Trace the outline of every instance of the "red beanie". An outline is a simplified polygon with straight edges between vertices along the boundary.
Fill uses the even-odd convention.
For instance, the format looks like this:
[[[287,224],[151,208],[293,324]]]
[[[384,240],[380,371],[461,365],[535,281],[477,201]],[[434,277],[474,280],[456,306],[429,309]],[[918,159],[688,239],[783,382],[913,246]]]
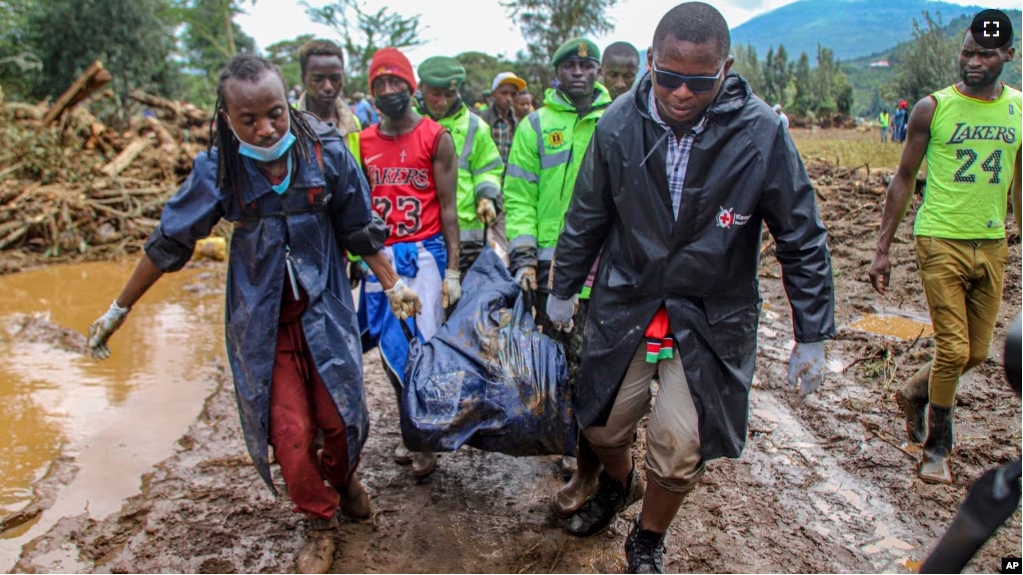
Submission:
[[[386,75],[394,75],[407,83],[410,90],[414,92],[417,85],[411,64],[406,56],[398,49],[391,47],[387,47],[379,50],[373,55],[369,69],[369,85],[371,93],[374,80],[378,77]]]

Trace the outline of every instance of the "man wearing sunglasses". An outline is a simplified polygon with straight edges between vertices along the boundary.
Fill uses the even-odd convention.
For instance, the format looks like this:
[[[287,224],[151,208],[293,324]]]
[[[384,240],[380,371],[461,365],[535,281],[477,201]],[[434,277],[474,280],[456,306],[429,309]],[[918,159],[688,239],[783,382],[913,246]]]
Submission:
[[[592,290],[577,391],[573,399],[579,424],[604,466],[597,491],[569,521],[568,531],[581,537],[600,533],[627,504],[629,491],[639,478],[631,451],[639,421],[651,410],[650,378],[657,372],[660,382],[646,434],[646,487],[642,507],[625,544],[629,573],[661,573],[664,535],[686,496],[693,490],[711,459],[740,456],[745,441],[749,391],[753,377],[761,300],[757,276],[763,222],[774,236],[793,315],[795,345],[789,364],[788,382],[807,396],[821,385],[825,362],[824,341],[834,336],[834,287],[825,231],[815,205],[814,190],[789,135],[772,109],[753,95],[745,81],[733,72],[728,27],[720,13],[708,4],[693,2],[673,7],[658,24],[648,61],[652,69],[624,101],[611,106],[600,122],[582,163],[557,248],[547,312],[552,325],[571,330],[572,303],[600,250],[604,248]]]

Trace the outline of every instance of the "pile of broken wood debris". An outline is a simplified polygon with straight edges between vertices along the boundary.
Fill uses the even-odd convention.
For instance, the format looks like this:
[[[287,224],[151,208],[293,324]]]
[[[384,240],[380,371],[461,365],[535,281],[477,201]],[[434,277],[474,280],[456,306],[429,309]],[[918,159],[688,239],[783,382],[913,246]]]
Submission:
[[[194,156],[208,145],[210,113],[190,104],[166,100],[137,90],[127,92],[132,104],[127,129],[119,130],[104,124],[89,111],[91,106],[114,96],[113,90],[103,88],[113,77],[97,60],[51,105],[0,101],[0,140],[6,142],[0,152],[0,273],[15,271],[24,266],[42,262],[107,259],[138,251],[158,221],[162,206],[189,173]]]

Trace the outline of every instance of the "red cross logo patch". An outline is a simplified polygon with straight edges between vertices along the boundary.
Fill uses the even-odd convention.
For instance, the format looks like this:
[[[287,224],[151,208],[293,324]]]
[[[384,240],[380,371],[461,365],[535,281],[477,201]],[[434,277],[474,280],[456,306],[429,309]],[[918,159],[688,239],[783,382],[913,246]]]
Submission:
[[[726,209],[722,207],[716,216],[717,226],[721,228],[730,228],[735,221],[735,217],[733,212],[733,208]]]

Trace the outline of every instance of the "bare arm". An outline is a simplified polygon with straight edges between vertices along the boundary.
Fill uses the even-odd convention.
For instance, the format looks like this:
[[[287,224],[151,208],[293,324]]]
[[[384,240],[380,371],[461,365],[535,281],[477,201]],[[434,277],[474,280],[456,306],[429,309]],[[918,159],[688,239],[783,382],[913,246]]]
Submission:
[[[371,255],[362,256],[365,261],[386,291],[390,290],[399,279],[383,252],[377,252]]]
[[[118,305],[123,308],[131,308],[162,276],[164,272],[158,268],[149,255],[144,254],[138,264],[132,276],[121,292],[116,301]]]
[[[876,252],[869,273],[871,284],[877,292],[883,295],[887,290],[891,269],[888,252],[899,225],[904,217],[915,189],[915,179],[925,156],[930,140],[930,125],[937,105],[931,97],[925,97],[918,102],[910,115],[907,127],[907,138],[900,163],[890,183],[887,191]]]
[[[1023,176],[1021,172],[1021,153],[1023,148],[1016,153],[1015,164],[1013,180],[1010,189],[1013,214],[1016,224],[1018,230],[1023,232],[1023,213],[1021,213],[1021,192]]]
[[[434,177],[440,204],[442,231],[446,245],[448,258],[447,269],[457,270],[459,261],[460,233],[457,215],[456,190],[457,182],[457,164],[453,140],[449,133],[444,132],[439,139],[435,156],[433,160]]]

